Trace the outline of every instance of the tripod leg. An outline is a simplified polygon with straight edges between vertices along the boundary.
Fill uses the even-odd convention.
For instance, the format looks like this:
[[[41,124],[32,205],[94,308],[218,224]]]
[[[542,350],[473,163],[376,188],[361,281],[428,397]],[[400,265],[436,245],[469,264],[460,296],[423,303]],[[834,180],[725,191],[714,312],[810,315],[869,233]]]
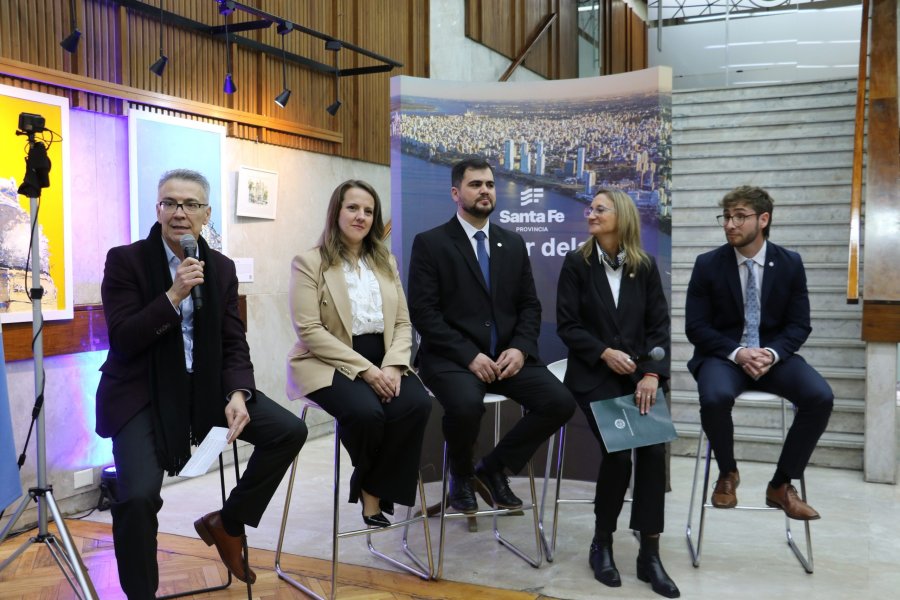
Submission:
[[[52,494],[49,490],[45,496],[46,503],[52,514],[53,519],[56,524],[74,574],[78,581],[85,598],[89,598],[93,600],[99,599],[90,579],[86,574],[86,569],[79,554],[72,543],[71,537]]]
[[[37,538],[31,537],[27,540],[0,565],[0,573],[7,566],[16,560],[23,552],[29,548],[31,544],[38,542]]]
[[[5,540],[14,526],[18,521],[22,514],[29,504],[35,497],[31,491],[24,496],[17,507],[15,512],[11,516],[7,524],[0,534],[0,545]],[[0,564],[0,572],[2,572],[7,566],[13,562],[33,543],[37,541],[33,536],[25,542],[12,554]]]
[[[27,507],[30,501],[33,501],[35,497],[33,493],[29,492],[22,499],[6,525],[0,534],[0,544],[3,543],[18,520]],[[0,567],[1,572],[3,567]]]
[[[71,574],[75,572],[75,569],[59,544],[55,536],[50,534],[43,539],[43,542],[60,569],[76,596],[80,600],[84,600],[76,581],[72,578]]]

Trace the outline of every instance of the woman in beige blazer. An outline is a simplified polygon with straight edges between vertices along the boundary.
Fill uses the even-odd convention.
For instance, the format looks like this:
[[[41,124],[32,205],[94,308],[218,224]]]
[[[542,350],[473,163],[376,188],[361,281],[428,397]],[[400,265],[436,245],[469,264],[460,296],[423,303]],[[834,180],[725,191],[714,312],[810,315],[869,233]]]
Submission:
[[[354,465],[349,502],[361,500],[364,523],[377,528],[391,525],[383,513],[393,514],[393,502],[409,506],[415,503],[417,475],[424,431],[431,409],[431,399],[410,367],[412,332],[405,298],[394,258],[382,240],[384,228],[379,197],[370,184],[359,180],[347,180],[334,190],[328,207],[325,227],[317,247],[293,258],[290,288],[290,309],[298,340],[288,355],[287,392],[290,399],[309,398],[337,419],[341,439]]]

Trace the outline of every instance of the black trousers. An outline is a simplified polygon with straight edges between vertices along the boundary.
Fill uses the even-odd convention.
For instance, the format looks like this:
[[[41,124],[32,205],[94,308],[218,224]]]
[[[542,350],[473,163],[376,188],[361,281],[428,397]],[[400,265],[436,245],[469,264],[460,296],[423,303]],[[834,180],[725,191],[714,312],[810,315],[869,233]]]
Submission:
[[[444,412],[442,427],[448,447],[448,455],[451,471],[454,476],[465,477],[473,474],[473,448],[478,436],[485,408],[483,400],[486,392],[495,393],[511,398],[526,409],[526,413],[484,459],[489,467],[500,468],[505,467],[515,474],[522,469],[540,445],[570,419],[575,409],[575,400],[567,389],[545,366],[526,364],[514,377],[486,384],[469,371],[440,372],[430,376],[425,383],[443,406]]]
[[[600,432],[590,407],[590,402],[597,399],[595,395],[576,397],[579,406],[585,414],[589,425],[600,445],[601,458],[594,500],[595,526],[597,530],[610,533],[616,531],[618,518],[623,507],[625,495],[632,476],[632,449],[609,453],[606,449]],[[635,449],[633,500],[631,509],[630,528],[643,534],[658,534],[664,531],[665,486],[665,444],[656,444]]]
[[[160,494],[164,472],[157,461],[151,409],[149,405],[132,418],[113,438],[113,452],[117,473],[117,500],[112,507],[114,545],[121,587],[130,600],[149,600],[154,598],[158,583],[157,547],[158,513],[164,503]],[[267,506],[288,468],[306,440],[307,432],[305,424],[289,411],[261,394],[246,404],[251,420],[238,438],[256,446],[237,485],[230,494],[222,510],[229,517],[251,526],[257,526]],[[208,512],[210,503],[198,499],[198,513]],[[210,494],[209,499],[218,498],[218,494]]]
[[[348,452],[355,469],[352,477],[349,502],[357,502],[362,489],[381,499],[383,503],[397,503],[411,507],[415,503],[419,464],[425,429],[431,410],[431,399],[421,382],[414,374],[402,377],[399,396],[383,403],[371,387],[360,377],[351,380],[336,370],[331,386],[308,394],[308,398],[319,405],[338,421],[341,441]],[[354,349],[376,365],[380,365],[384,355],[383,337],[379,334],[354,336]]]
[[[755,381],[733,362],[725,359],[705,358],[696,376],[699,394],[701,422],[715,456],[720,471],[726,473],[736,468],[733,447],[734,428],[731,414],[736,397],[745,390],[757,390],[776,394],[787,399],[797,407],[797,413],[786,437],[777,467],[793,480],[801,477],[820,437],[826,428],[833,406],[833,392],[825,379],[798,355],[793,355],[773,366],[767,374]]]

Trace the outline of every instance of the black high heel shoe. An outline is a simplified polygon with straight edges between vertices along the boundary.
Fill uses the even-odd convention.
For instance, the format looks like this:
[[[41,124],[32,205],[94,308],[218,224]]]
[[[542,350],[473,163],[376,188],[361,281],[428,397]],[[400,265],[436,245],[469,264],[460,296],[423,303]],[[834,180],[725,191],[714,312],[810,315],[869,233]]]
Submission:
[[[363,513],[362,517],[365,524],[370,527],[381,528],[389,527],[391,523],[384,515],[382,512],[376,513],[378,514],[368,516]]]

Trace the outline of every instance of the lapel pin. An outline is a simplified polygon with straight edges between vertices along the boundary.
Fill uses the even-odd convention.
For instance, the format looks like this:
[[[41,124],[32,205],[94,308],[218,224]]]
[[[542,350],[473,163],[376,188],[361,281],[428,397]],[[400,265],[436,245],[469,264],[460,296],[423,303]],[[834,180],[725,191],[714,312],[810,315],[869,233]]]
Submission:
[[[774,262],[770,261],[768,264],[769,267],[774,267]]]
[[[497,242],[496,246],[498,247],[502,247],[502,242]]]
[[[630,273],[629,276],[630,278],[634,278],[635,276],[635,274],[634,273]]]

